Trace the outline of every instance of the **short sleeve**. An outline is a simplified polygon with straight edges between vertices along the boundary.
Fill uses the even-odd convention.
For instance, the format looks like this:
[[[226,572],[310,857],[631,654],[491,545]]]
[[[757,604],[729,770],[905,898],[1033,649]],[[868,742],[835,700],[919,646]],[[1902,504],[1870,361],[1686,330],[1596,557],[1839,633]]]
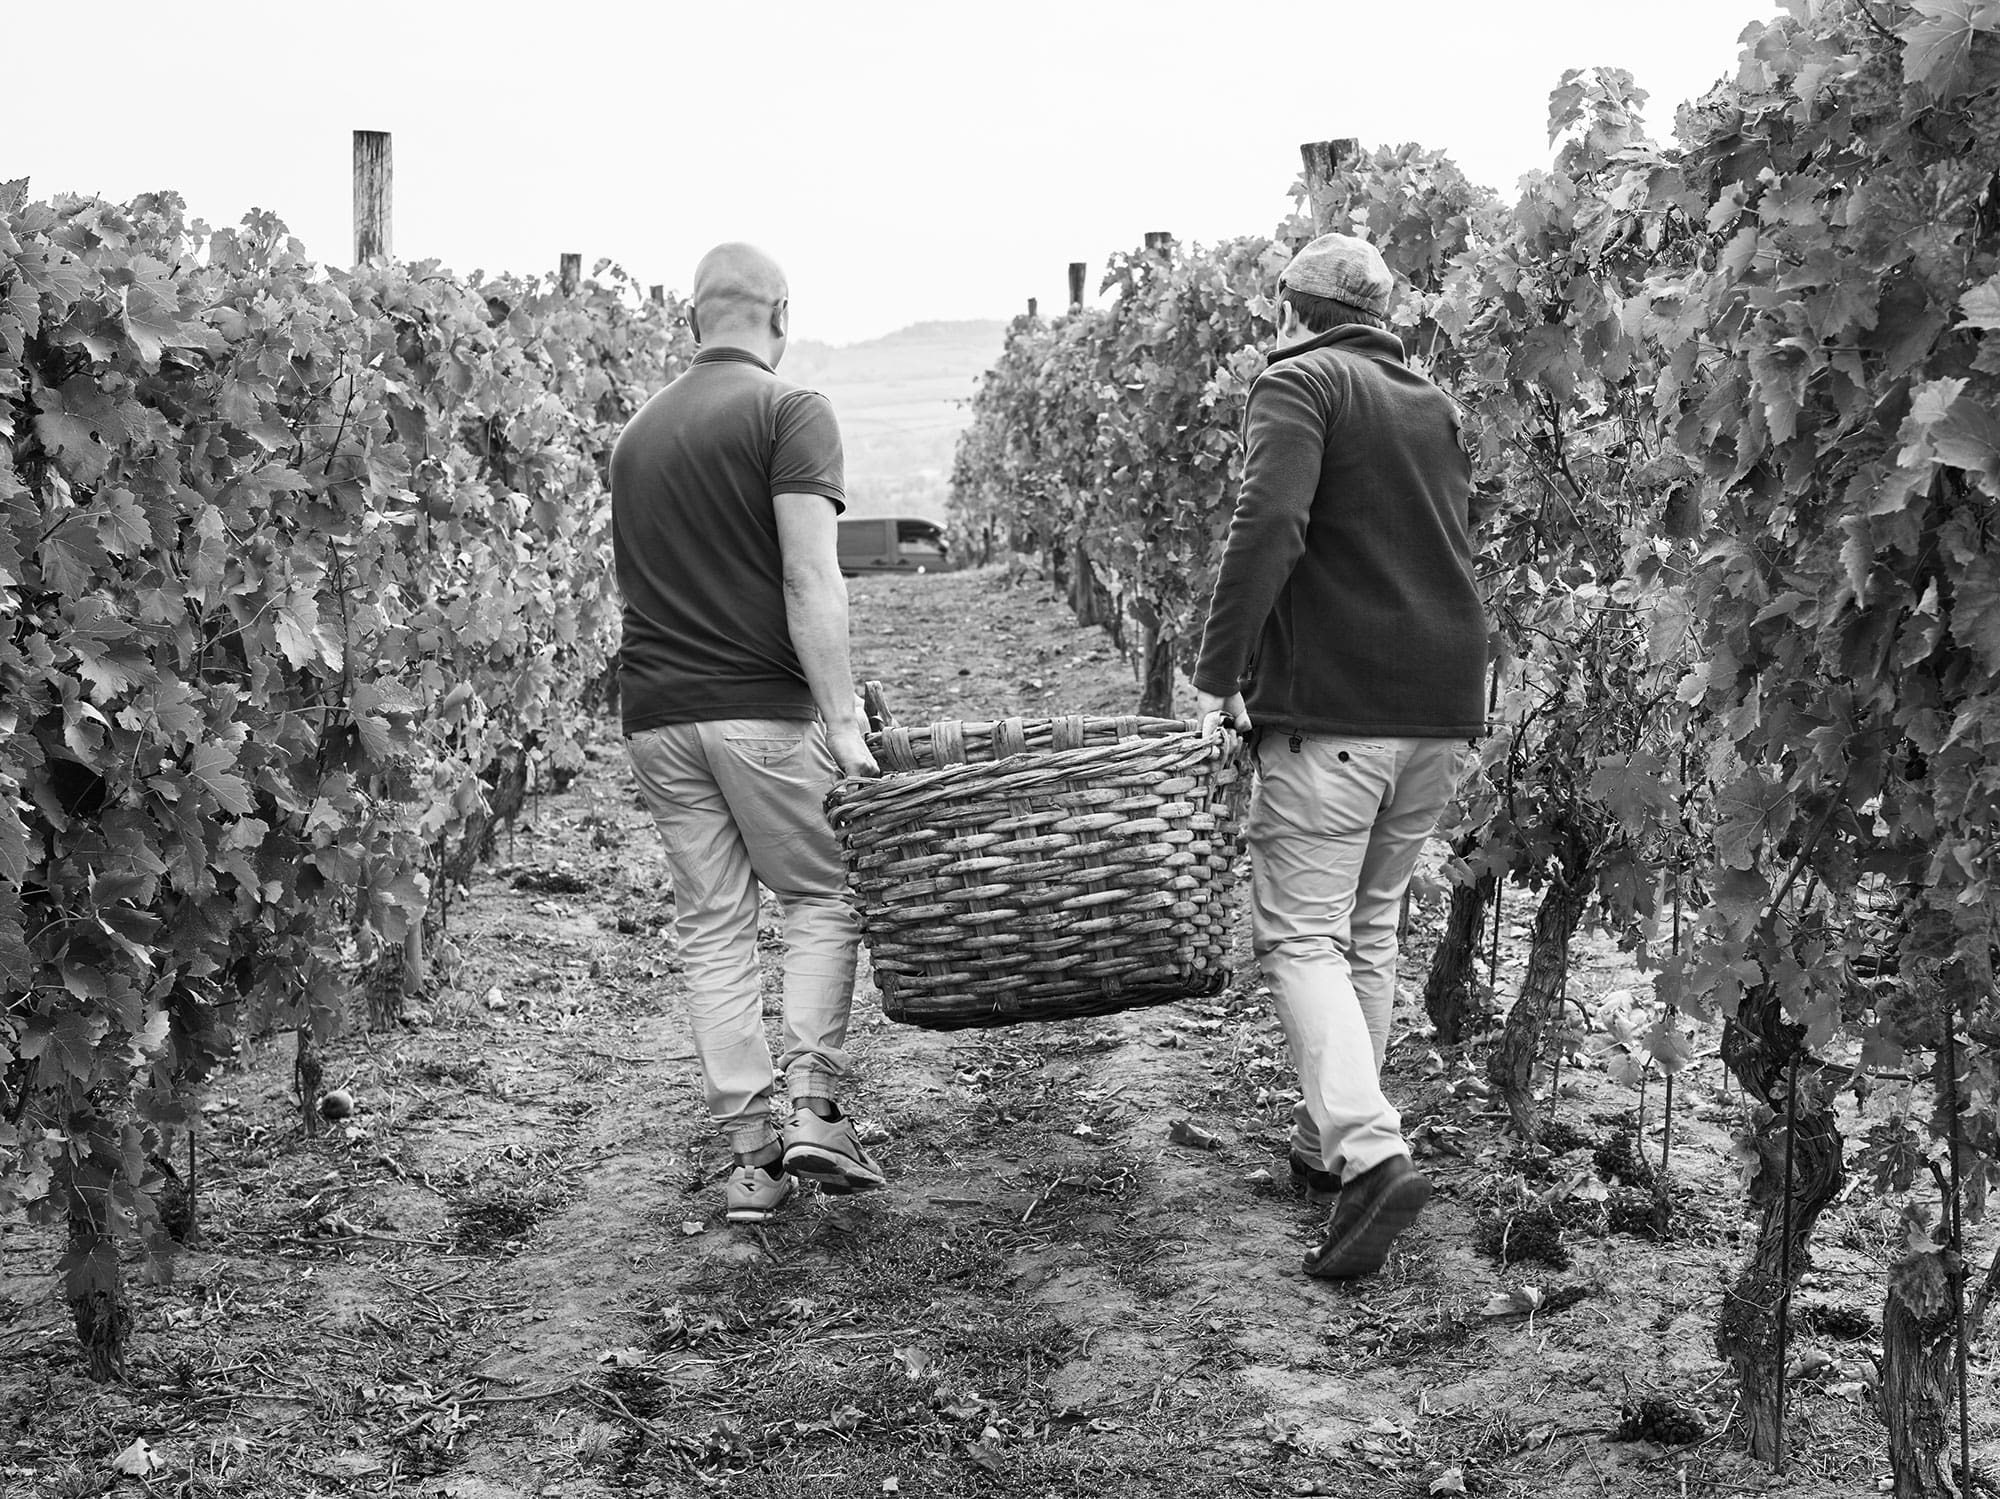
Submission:
[[[770,480],[772,495],[803,492],[825,495],[840,512],[845,508],[844,459],[839,427],[829,400],[818,392],[801,390],[786,394],[777,404]]]

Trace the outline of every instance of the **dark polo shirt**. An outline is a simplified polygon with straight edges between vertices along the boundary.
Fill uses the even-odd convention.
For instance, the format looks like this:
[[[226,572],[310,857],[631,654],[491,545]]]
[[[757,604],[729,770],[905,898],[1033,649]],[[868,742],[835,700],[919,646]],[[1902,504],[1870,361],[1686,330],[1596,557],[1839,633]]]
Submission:
[[[781,493],[819,493],[844,510],[843,456],[837,422],[825,396],[788,384],[747,350],[704,349],[682,375],[655,395],[621,432],[611,459],[614,560],[624,604],[619,684],[626,734],[662,725],[737,718],[812,719],[817,713],[790,636],[773,495]]]

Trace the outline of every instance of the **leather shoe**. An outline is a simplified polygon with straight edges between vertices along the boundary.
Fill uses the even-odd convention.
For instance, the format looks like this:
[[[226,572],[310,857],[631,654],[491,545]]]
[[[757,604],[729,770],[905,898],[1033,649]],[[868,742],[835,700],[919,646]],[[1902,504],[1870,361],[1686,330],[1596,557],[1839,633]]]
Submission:
[[[1432,1192],[1431,1185],[1405,1155],[1395,1155],[1344,1183],[1321,1242],[1306,1256],[1303,1268],[1307,1274],[1328,1279],[1351,1279],[1373,1274],[1386,1260],[1395,1239],[1412,1225]]]

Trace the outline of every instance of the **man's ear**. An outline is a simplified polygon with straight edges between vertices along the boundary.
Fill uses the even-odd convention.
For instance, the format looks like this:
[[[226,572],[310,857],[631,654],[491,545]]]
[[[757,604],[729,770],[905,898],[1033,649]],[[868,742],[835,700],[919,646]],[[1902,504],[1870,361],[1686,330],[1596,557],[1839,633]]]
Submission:
[[[788,298],[778,300],[773,306],[770,321],[770,327],[773,335],[781,340],[788,336],[789,313]]]
[[[698,346],[702,340],[699,324],[699,316],[693,305],[689,304],[686,310],[686,317],[692,338]]]

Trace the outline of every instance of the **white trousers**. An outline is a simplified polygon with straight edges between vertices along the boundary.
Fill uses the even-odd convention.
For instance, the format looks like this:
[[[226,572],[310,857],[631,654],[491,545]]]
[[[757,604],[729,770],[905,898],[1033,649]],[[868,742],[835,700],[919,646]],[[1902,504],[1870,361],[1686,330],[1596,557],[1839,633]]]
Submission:
[[[710,1114],[736,1153],[754,1153],[778,1137],[770,1115],[776,1079],[763,1024],[757,939],[759,882],[781,902],[787,946],[783,964],[785,1049],[779,1059],[791,1101],[809,1097],[831,1099],[848,1066],[844,1047],[851,1009],[859,932],[823,799],[840,776],[819,723],[805,720],[724,720],[654,728],[627,738],[627,748],[639,785],[664,841],[676,908],[675,931],[686,966],[689,1013]]]
[[[1378,1082],[1395,998],[1400,904],[1424,843],[1432,832],[1469,756],[1466,740],[1300,735],[1271,730],[1257,742],[1258,783],[1246,835],[1252,858],[1252,932],[1254,949],[1273,995],[1304,1096],[1294,1111],[1292,1147],[1299,1155],[1348,1181],[1394,1155],[1407,1155],[1399,1117]]]

